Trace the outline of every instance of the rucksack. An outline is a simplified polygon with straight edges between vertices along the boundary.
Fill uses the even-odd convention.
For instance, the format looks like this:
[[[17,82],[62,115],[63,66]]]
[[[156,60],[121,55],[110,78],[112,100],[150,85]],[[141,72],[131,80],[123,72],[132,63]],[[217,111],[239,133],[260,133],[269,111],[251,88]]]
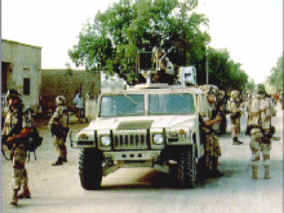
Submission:
[[[42,143],[43,139],[39,134],[38,130],[36,128],[32,128],[31,133],[27,136],[26,143],[26,150],[31,152],[35,152],[35,151]]]

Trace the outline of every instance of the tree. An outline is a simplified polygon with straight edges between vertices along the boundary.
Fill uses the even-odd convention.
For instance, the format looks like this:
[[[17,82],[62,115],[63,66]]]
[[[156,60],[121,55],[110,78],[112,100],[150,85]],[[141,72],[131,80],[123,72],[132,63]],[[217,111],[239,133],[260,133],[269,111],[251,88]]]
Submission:
[[[246,87],[246,89],[251,91],[252,92],[255,90],[256,86],[256,84],[254,80],[252,79],[251,79],[247,82]]]
[[[237,89],[239,90],[244,89],[246,84],[248,80],[248,76],[247,75],[244,71],[240,69],[241,65],[242,64],[236,63],[230,59],[230,57],[229,53],[226,49],[222,50],[218,50],[211,48],[208,49],[209,79],[209,83],[217,85],[222,89],[225,90]]]
[[[198,4],[198,0],[121,0],[117,3],[115,3],[104,12],[97,13],[93,23],[88,22],[79,34],[79,42],[69,50],[69,55],[77,66],[82,65],[87,69],[99,72],[102,71],[110,75],[116,74],[123,79],[130,85],[142,82],[146,82],[144,78],[136,69],[137,59],[141,52],[151,52],[154,46],[161,46],[167,50],[173,50],[167,55],[176,67],[194,65],[198,71],[197,80],[199,84],[205,84],[205,51],[210,39],[209,33],[201,31],[201,26],[208,26],[208,20],[203,14],[199,14],[194,11]],[[236,80],[235,84],[237,88],[242,82],[247,80],[246,75],[240,69],[241,66],[229,60],[229,53],[219,52],[212,49],[210,64],[210,82],[222,87],[231,86],[230,80]],[[226,77],[220,78],[214,77],[216,71],[217,76],[223,75]],[[148,59],[151,62],[151,53]],[[215,65],[214,60],[218,61]]]
[[[271,75],[268,78],[268,82],[279,91],[282,90],[283,90],[283,80],[284,76],[283,65],[283,54],[277,61],[276,66],[273,67],[271,71]]]
[[[199,66],[203,64],[205,46],[210,40],[208,33],[201,32],[200,25],[206,25],[208,20],[203,15],[192,12],[197,5],[198,0],[185,0],[181,2],[177,0],[154,0],[138,0],[134,1],[128,0],[121,0],[117,3],[115,3],[103,13],[99,12],[96,16],[93,24],[88,23],[81,32],[79,38],[79,43],[69,50],[69,54],[76,65],[84,65],[87,69],[99,71],[102,70],[111,75],[116,73],[130,84],[134,84],[144,80],[140,74],[135,72],[136,62],[136,58],[140,51],[151,52],[153,47],[162,44],[166,50],[173,46],[173,51],[168,55],[176,66],[195,64]]]

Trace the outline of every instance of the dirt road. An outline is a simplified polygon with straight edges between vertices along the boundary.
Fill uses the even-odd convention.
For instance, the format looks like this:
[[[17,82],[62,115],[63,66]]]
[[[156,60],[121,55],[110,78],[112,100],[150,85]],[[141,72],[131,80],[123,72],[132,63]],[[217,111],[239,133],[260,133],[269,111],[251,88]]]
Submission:
[[[193,189],[180,189],[170,186],[171,179],[166,175],[148,168],[142,169],[121,169],[102,179],[102,189],[95,191],[86,191],[81,188],[78,173],[78,162],[79,150],[71,149],[68,141],[68,163],[58,167],[52,167],[51,163],[56,160],[55,148],[52,143],[52,139],[46,125],[39,127],[40,133],[44,138],[43,144],[38,150],[38,160],[31,159],[27,164],[32,194],[32,199],[20,200],[18,208],[8,205],[12,195],[10,178],[12,174],[11,162],[2,159],[2,189],[4,197],[2,204],[2,212],[7,213],[90,213],[94,212],[123,213],[129,212],[142,213],[168,213],[181,213],[185,212],[206,213],[267,213],[283,213],[283,149],[282,112],[278,106],[278,115],[273,121],[277,129],[277,134],[281,137],[281,141],[273,143],[271,164],[272,170],[272,180],[263,180],[263,168],[261,167],[260,174],[261,178],[256,181],[251,179],[250,161],[249,138],[243,134],[240,139],[246,142],[240,146],[232,145],[230,133],[221,137],[222,156],[220,160],[220,170],[226,175],[217,179],[210,179]],[[75,132],[84,127],[84,124],[73,124],[71,128]],[[242,132],[245,128],[245,123],[243,119]]]

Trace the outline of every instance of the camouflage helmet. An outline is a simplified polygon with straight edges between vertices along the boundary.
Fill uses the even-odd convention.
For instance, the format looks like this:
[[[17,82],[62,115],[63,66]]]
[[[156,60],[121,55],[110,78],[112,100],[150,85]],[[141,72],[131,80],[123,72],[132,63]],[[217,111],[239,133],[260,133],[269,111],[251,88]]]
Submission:
[[[21,94],[16,91],[18,90],[13,89],[9,89],[11,90],[8,90],[7,94],[6,98],[7,96],[7,100],[9,100],[11,98],[17,98],[21,100]]]
[[[57,96],[56,99],[56,104],[59,105],[64,105],[66,100],[66,98],[64,96],[60,95],[61,96]]]
[[[257,93],[260,94],[265,94],[266,93],[264,84],[258,84],[257,87]]]
[[[208,95],[212,94],[217,96],[218,94],[218,87],[214,85],[209,84],[205,84],[207,85],[203,85],[199,87]]]
[[[238,90],[232,90],[230,96],[231,94],[231,98],[234,99],[238,98],[238,97],[240,94]]]

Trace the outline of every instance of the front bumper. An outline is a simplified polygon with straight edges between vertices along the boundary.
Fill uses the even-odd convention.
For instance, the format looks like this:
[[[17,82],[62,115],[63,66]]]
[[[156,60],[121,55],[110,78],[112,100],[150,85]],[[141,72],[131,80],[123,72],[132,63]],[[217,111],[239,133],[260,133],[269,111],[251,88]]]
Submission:
[[[161,151],[148,151],[142,150],[144,151],[128,151],[110,152],[105,152],[103,153],[106,159],[110,159],[116,161],[156,161],[160,155],[161,153]]]

